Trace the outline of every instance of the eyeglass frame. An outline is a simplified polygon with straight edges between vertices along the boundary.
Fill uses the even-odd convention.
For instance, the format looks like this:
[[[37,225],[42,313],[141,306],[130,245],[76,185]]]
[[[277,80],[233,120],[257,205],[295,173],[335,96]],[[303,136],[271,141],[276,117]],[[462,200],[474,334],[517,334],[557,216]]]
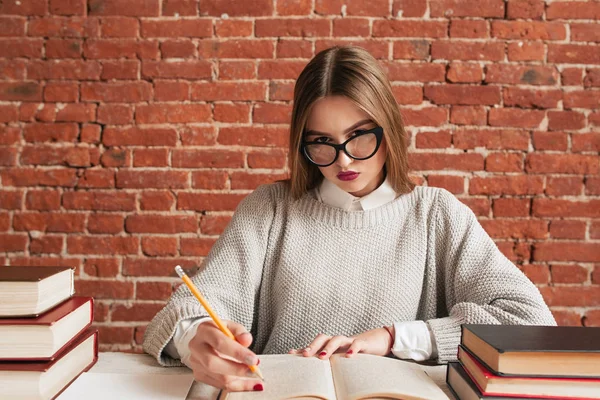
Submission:
[[[302,152],[306,159],[312,164],[318,167],[326,167],[335,163],[339,156],[340,150],[343,150],[346,155],[354,160],[360,161],[369,159],[375,155],[379,149],[383,138],[383,127],[377,125],[377,127],[367,130],[362,131],[356,135],[351,137],[341,144],[327,143],[311,141],[312,142],[302,141],[301,148]],[[354,157],[347,151],[346,147],[347,143],[361,136],[372,133],[375,134],[377,142],[373,153],[367,157],[361,158]],[[307,148],[308,145],[317,145],[326,145],[332,147],[336,150],[336,154],[332,162],[328,164],[318,164],[312,160],[308,153]]]

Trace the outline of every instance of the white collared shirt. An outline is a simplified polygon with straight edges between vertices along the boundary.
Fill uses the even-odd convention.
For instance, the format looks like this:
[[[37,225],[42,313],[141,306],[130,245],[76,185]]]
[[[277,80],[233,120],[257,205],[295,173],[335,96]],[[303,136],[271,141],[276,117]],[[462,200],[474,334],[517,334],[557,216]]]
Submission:
[[[329,180],[325,179],[314,189],[314,194],[318,200],[328,205],[348,211],[359,211],[373,209],[383,205],[395,199],[397,195],[387,178],[380,186],[366,196],[356,197],[340,188]],[[423,321],[403,321],[394,323],[395,335],[392,353],[397,357],[403,359],[412,359],[416,361],[421,361],[433,358],[437,355],[433,336],[427,324]],[[171,357],[181,359],[182,363],[189,366],[188,362],[190,357],[189,342],[195,335],[199,324],[210,319],[209,317],[188,319],[178,322],[173,338],[164,349]]]

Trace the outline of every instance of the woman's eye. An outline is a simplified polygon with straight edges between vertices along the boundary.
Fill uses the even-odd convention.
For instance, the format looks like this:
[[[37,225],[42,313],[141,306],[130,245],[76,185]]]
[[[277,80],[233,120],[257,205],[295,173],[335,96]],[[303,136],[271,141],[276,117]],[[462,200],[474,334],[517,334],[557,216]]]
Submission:
[[[315,142],[326,143],[329,139],[330,138],[324,137],[318,137],[313,140]]]

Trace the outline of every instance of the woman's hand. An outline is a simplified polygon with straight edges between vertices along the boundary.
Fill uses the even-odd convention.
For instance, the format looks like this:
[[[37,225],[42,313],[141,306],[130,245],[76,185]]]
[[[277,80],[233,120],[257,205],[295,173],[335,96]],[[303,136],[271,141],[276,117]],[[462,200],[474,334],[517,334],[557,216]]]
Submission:
[[[331,336],[320,334],[304,349],[293,349],[288,352],[291,354],[301,354],[307,358],[316,354],[320,359],[327,359],[334,353],[346,352],[345,357],[351,357],[359,352],[376,355],[384,356],[390,354],[394,339],[394,327],[392,326],[387,329],[383,327],[367,331],[360,334],[348,337],[346,336]]]
[[[263,382],[252,373],[247,365],[258,365],[260,359],[248,348],[252,342],[252,336],[242,325],[225,319],[223,322],[230,330],[236,338],[236,342],[222,333],[213,321],[207,321],[200,324],[194,337],[190,340],[189,347],[191,355],[187,365],[193,370],[194,380],[230,391],[263,391]]]

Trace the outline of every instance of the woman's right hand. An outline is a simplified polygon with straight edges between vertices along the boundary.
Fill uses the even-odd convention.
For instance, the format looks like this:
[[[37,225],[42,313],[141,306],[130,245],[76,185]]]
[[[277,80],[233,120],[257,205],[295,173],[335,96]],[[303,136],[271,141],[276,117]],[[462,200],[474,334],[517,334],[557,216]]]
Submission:
[[[233,334],[237,341],[232,340],[223,333],[212,320],[201,323],[198,327],[196,334],[189,342],[190,357],[188,363],[189,367],[193,370],[194,380],[230,391],[263,391],[264,383],[251,372],[247,365],[258,365],[259,361],[257,355],[248,349],[253,340],[252,336],[243,325],[227,320],[222,321]]]

